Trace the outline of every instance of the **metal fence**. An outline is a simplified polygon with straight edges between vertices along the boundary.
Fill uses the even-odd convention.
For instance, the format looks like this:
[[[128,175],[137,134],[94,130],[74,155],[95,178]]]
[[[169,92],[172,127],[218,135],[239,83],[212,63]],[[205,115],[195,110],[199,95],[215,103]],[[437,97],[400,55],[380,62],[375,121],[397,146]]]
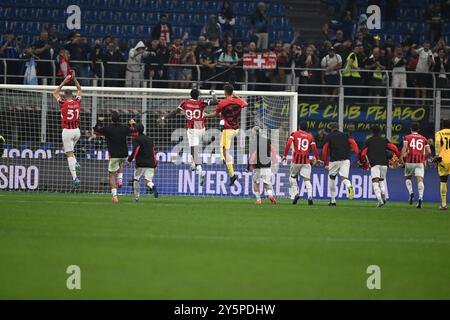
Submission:
[[[317,68],[297,68],[294,63],[289,67],[280,67],[274,70],[254,69],[247,69],[240,66],[229,68],[216,68],[215,72],[205,79],[205,67],[198,65],[179,64],[149,65],[141,64],[141,68],[155,70],[138,82],[140,87],[175,87],[188,88],[194,84],[202,88],[206,84],[213,87],[222,84],[234,73],[234,83],[242,90],[290,91],[299,93],[299,101],[316,101],[325,100],[332,101],[338,105],[339,123],[342,129],[344,125],[344,107],[350,104],[370,102],[386,105],[387,113],[386,118],[387,130],[387,136],[391,137],[392,109],[397,105],[410,105],[421,104],[430,108],[430,122],[434,122],[435,130],[439,129],[442,109],[450,108],[450,89],[446,86],[442,87],[437,80],[443,74],[428,72],[429,85],[425,87],[419,87],[415,84],[408,84],[401,94],[396,94],[397,89],[392,87],[392,77],[397,75],[406,74],[409,79],[422,75],[412,71],[394,73],[390,70],[382,70],[382,79],[368,85],[362,80],[380,71],[360,69],[356,70],[361,74],[361,80],[348,84],[342,70],[338,70],[338,83],[333,85],[327,84],[322,80],[325,69]],[[82,85],[93,86],[108,86],[112,83],[118,83],[123,87],[126,83],[125,72],[128,64],[124,62],[114,62],[70,61],[72,68],[82,70],[77,73]],[[23,83],[24,72],[17,72],[11,75],[11,66],[21,64],[25,63],[27,59],[0,59],[0,83]],[[44,76],[38,75],[41,84],[57,84],[61,79],[57,75],[57,65],[55,60],[36,60],[37,64],[44,63],[52,69]],[[177,74],[182,74],[184,69],[191,76],[184,79],[168,79],[167,74],[168,70],[182,68]],[[123,69],[118,77],[109,77],[108,69],[113,66],[119,66]],[[158,76],[158,70],[164,70],[164,77]]]

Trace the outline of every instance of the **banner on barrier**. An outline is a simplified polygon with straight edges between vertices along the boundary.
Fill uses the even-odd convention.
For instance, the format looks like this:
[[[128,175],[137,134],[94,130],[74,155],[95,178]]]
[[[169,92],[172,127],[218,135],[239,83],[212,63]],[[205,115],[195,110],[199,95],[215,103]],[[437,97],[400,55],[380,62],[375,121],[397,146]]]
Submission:
[[[155,176],[154,181],[162,195],[187,195],[237,197],[252,197],[252,172],[245,172],[245,166],[241,165],[236,166],[236,173],[239,178],[233,187],[228,187],[228,174],[225,166],[216,164],[203,166],[206,171],[206,178],[203,186],[199,186],[197,174],[189,170],[187,165],[176,165],[172,163],[159,163]],[[4,159],[0,159],[0,190],[69,192],[71,187],[71,177],[67,168],[67,161],[61,158],[48,160],[26,159]],[[109,161],[80,160],[81,168],[81,185],[80,192],[92,192],[109,193],[107,168]],[[369,173],[359,168],[351,168],[351,178],[356,200],[375,200]],[[408,197],[404,181],[403,169],[390,169],[388,173],[386,185],[388,199],[392,201],[407,201]],[[314,167],[311,181],[313,186],[313,194],[315,199],[329,199],[328,186],[329,180],[326,169]],[[278,171],[273,175],[273,189],[276,197],[289,197],[289,166],[280,166]],[[425,181],[425,202],[440,202],[440,196],[438,191],[439,179],[436,172],[432,169],[426,170]],[[119,191],[124,194],[132,194],[131,182],[133,171],[133,167],[124,167],[124,187]],[[342,183],[338,183],[337,196],[341,199],[347,198],[347,190]],[[306,198],[306,187],[300,182],[300,195]],[[145,190],[143,183],[140,189]]]

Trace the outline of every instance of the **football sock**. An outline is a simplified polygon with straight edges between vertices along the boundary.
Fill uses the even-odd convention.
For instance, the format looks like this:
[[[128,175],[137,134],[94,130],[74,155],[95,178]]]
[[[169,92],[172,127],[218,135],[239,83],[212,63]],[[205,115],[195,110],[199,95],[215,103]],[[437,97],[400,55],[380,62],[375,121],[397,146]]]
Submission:
[[[304,182],[305,184],[308,196],[308,199],[312,199],[313,194],[312,185],[310,181],[306,181]]]
[[[447,183],[445,182],[441,182],[440,185],[441,198],[442,206],[445,207],[446,205],[447,188]]]
[[[344,181],[343,179],[343,183],[347,189],[351,188],[352,187],[351,183],[349,179],[345,179]]]
[[[298,188],[297,179],[293,177],[291,177],[289,178],[290,184],[290,188],[291,196],[293,197],[297,195],[299,191]]]
[[[335,202],[336,198],[335,200],[336,194],[336,180],[330,180],[330,187],[329,185],[330,194],[332,202]]]
[[[117,197],[117,189],[115,188],[110,190],[112,191],[111,192],[113,197]]]
[[[67,158],[69,169],[73,179],[75,179],[77,178],[76,169],[75,170],[76,164],[77,162],[75,157],[69,157]]]
[[[269,197],[273,197],[273,190],[271,189],[270,189],[266,190],[266,191]]]
[[[133,188],[135,197],[139,197],[140,195],[140,186],[139,181],[134,180],[133,183]]]
[[[410,179],[406,179],[405,182],[407,189],[409,194],[412,194],[413,193],[413,189],[412,182]]]
[[[419,199],[422,200],[423,200],[424,188],[424,183],[422,182],[418,182],[418,187]]]
[[[147,187],[150,189],[153,189],[154,184],[152,183],[154,182],[150,181],[147,183]]]
[[[384,181],[380,181],[379,184],[379,185],[381,192],[382,195],[386,195],[385,185]]]
[[[230,178],[231,177],[233,177],[235,173],[234,170],[233,163],[226,163],[227,168],[228,168]]]
[[[261,200],[260,192],[254,192],[255,195],[257,200]]]
[[[377,200],[381,202],[382,201],[380,185],[378,182],[373,182],[373,188],[375,195],[377,199]]]

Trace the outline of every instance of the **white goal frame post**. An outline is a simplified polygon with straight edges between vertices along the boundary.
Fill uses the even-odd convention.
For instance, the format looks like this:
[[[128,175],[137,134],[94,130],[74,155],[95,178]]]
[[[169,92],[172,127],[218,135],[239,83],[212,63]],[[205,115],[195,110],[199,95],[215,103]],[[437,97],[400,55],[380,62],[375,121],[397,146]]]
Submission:
[[[111,97],[137,99],[141,99],[142,113],[142,122],[146,122],[146,113],[149,107],[148,105],[150,100],[156,98],[167,97],[172,94],[174,98],[178,98],[178,102],[191,97],[189,96],[191,89],[142,88],[114,87],[95,87],[88,86],[82,87],[83,93],[83,97],[92,97],[91,106],[91,127],[96,125],[99,104],[98,97]],[[0,90],[12,90],[42,93],[41,108],[40,140],[42,144],[46,142],[47,125],[48,121],[47,114],[50,105],[54,104],[56,109],[58,106],[53,100],[52,94],[57,86],[41,85],[22,85],[0,84]],[[297,131],[298,122],[298,93],[287,91],[244,91],[235,90],[235,92],[245,100],[249,97],[289,97],[289,105],[283,105],[281,112],[285,114],[289,112],[289,132]],[[252,128],[247,128],[247,110],[245,107],[241,114],[240,137],[245,138],[246,131]],[[200,90],[202,99],[211,98],[210,90]],[[219,99],[224,97],[223,90],[214,90],[215,94]],[[76,92],[76,87],[72,86],[65,86],[64,88]],[[178,105],[173,105],[171,109],[175,109]],[[4,107],[0,100],[0,108]],[[82,110],[85,105],[82,101]],[[214,110],[211,107],[208,112]],[[265,129],[263,124],[261,127]]]
[[[52,96],[55,86],[31,85],[12,85],[0,84],[0,113],[7,116],[0,120],[0,134],[5,135],[6,141],[5,145],[11,149],[5,149],[6,158],[1,158],[4,166],[24,165],[36,163],[44,168],[43,175],[48,190],[57,191],[69,191],[70,177],[67,169],[60,165],[65,158],[62,154],[61,124],[58,105]],[[121,123],[127,123],[130,118],[139,119],[144,125],[146,134],[153,138],[155,142],[158,161],[182,166],[176,168],[186,170],[191,160],[191,151],[187,143],[186,120],[182,114],[170,120],[166,118],[167,128],[161,128],[154,120],[176,109],[183,100],[190,98],[190,89],[91,87],[82,87],[83,93],[80,116],[82,137],[88,131],[92,134],[99,115],[107,117],[113,109],[121,113]],[[254,91],[243,91],[235,90],[236,94],[248,102],[248,107],[242,110],[239,134],[234,139],[230,150],[236,165],[247,165],[250,139],[253,125],[258,125],[262,130],[262,134],[270,138],[277,153],[278,164],[283,154],[285,144],[291,132],[297,130],[298,114],[298,92]],[[220,116],[206,120],[206,131],[200,151],[201,162],[205,165],[204,170],[221,170],[225,167],[220,155]],[[90,186],[80,192],[107,193],[106,161],[90,161],[91,160],[108,160],[104,139],[100,149],[96,149],[81,162],[89,161],[91,167],[83,178]],[[202,99],[212,99],[211,90],[200,90]],[[219,101],[225,96],[223,90],[215,89],[215,94]],[[103,173],[101,187],[94,187],[99,178],[98,171]],[[51,169],[50,159],[59,159],[56,168]],[[75,148],[76,152],[84,147],[80,140]],[[205,110],[208,114],[216,108],[212,105]],[[57,181],[55,185],[48,177],[50,173]],[[77,88],[68,86],[63,89],[70,89],[75,93]],[[131,152],[131,136],[128,141],[128,147]],[[162,177],[168,166],[163,166]],[[94,148],[91,142],[90,151]],[[24,144],[30,140],[29,146]]]

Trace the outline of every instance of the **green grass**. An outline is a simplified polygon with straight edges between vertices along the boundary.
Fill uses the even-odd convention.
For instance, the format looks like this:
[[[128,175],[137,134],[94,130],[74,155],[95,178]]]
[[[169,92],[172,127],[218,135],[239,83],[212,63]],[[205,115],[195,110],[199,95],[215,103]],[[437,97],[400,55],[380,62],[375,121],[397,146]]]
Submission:
[[[128,195],[115,205],[111,203],[109,196],[4,193],[0,194],[0,298],[39,298],[85,299],[92,298],[175,299],[406,299],[426,298],[450,299],[450,213],[437,211],[437,204],[425,204],[425,209],[419,210],[405,203],[390,203],[382,208],[375,208],[375,202],[339,202],[337,207],[328,208],[325,201],[319,201],[311,208],[303,202],[293,207],[288,200],[280,200],[278,206],[271,206],[266,200],[261,207],[254,206],[254,199],[232,199],[185,197],[144,198],[136,205]],[[66,267],[77,264],[81,269],[81,290],[67,290],[66,285]],[[369,265],[378,265],[381,269],[381,290],[368,290],[366,286],[367,275],[366,270]]]

